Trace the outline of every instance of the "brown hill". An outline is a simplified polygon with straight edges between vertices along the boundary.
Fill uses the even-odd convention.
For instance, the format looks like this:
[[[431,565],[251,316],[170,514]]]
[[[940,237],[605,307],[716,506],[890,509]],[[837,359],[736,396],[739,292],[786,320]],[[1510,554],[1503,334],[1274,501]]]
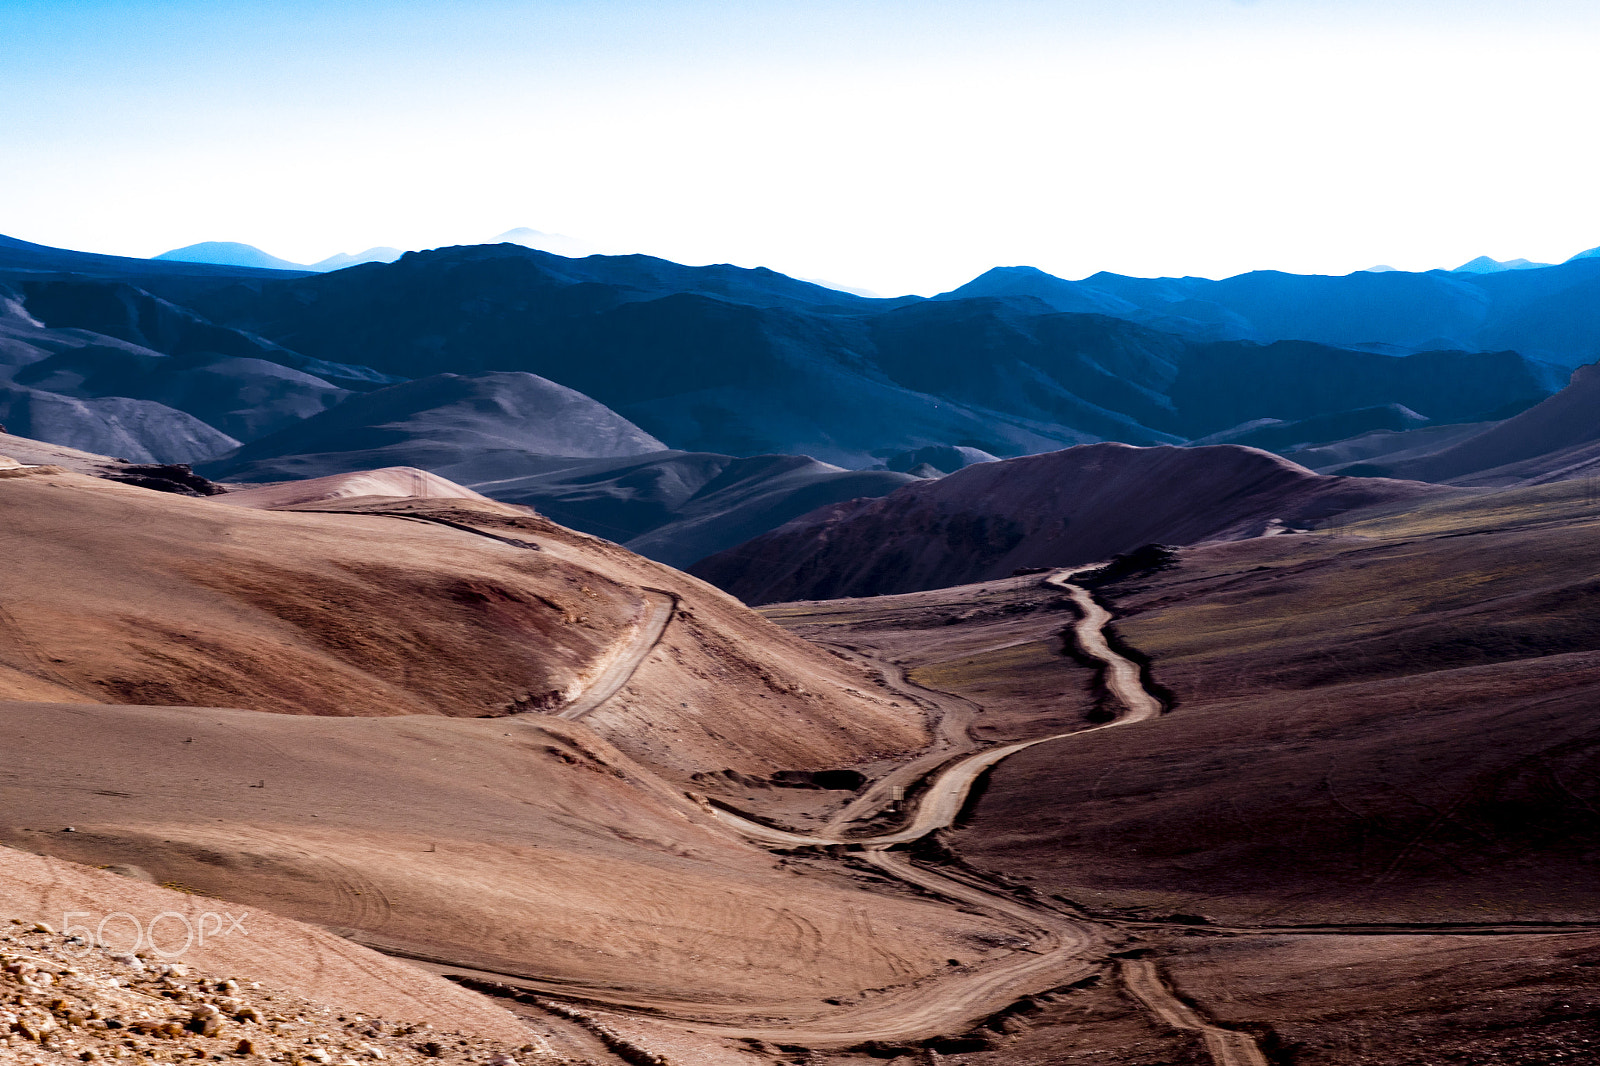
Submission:
[[[870,893],[842,878],[801,877],[769,854],[719,831],[711,815],[583,725],[539,716],[480,721],[438,717],[322,718],[199,708],[0,703],[0,738],[8,770],[0,786],[0,838],[22,848],[88,864],[139,867],[156,881],[310,921],[386,951],[531,979],[547,989],[748,1010],[820,1010],[822,998],[936,974],[950,957],[976,960],[995,954],[1003,927],[932,903]]]
[[[373,497],[471,500],[489,504],[487,497],[438,475],[412,467],[388,467],[380,469],[265,485],[233,488],[217,502],[260,509],[278,509],[357,497]]]
[[[701,584],[606,543],[498,505],[461,500],[411,501],[411,514],[330,514],[256,510],[144,490],[42,467],[0,480],[0,538],[9,563],[0,574],[0,698],[235,707],[295,714],[378,716],[421,714],[474,717],[563,708],[639,634],[655,602],[677,597],[672,620],[627,687],[587,719],[626,747],[656,748],[656,761],[690,771],[826,768],[919,744],[925,732],[918,712],[861,692],[862,675]]]
[[[0,841],[91,865],[137,866],[155,880],[321,924],[389,951],[526,978],[541,987],[625,1002],[671,1001],[676,1011],[817,1013],[830,998],[903,985],[1007,952],[1007,926],[930,901],[867,890],[849,875],[808,876],[724,831],[684,787],[712,792],[716,781],[858,765],[927,743],[922,710],[878,691],[864,671],[783,632],[718,591],[617,547],[505,508],[471,501],[360,497],[316,502],[317,512],[259,510],[140,489],[43,467],[0,476],[0,751]],[[614,695],[573,722],[555,717],[634,651],[641,660]],[[654,641],[641,641],[654,617],[666,626]]]
[[[1153,542],[1183,544],[1254,537],[1286,528],[1306,527],[1356,507],[1424,498],[1448,491],[1405,481],[1320,476],[1269,452],[1230,445],[1189,448],[1164,446],[1147,448],[1105,443],[969,467],[939,480],[908,485],[885,497],[823,507],[778,529],[695,564],[690,571],[752,604],[915,591],[1002,577],[1019,568],[1065,566],[1099,560]]]
[[[1475,486],[1504,486],[1594,475],[1600,459],[1600,363],[1577,368],[1567,387],[1535,406],[1466,439],[1427,455],[1396,461],[1377,460],[1349,470],[1380,475]]]

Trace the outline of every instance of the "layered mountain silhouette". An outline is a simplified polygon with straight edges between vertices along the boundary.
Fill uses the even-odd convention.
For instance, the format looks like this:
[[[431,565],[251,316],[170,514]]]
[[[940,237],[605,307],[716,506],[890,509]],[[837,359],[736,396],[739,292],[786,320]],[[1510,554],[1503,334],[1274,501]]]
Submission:
[[[1600,472],[1600,364],[1578,368],[1567,387],[1536,406],[1497,424],[1474,428],[1479,431],[1432,445],[1424,441],[1402,452],[1378,456],[1342,468],[1344,473],[1363,476],[1401,477],[1471,486],[1503,486],[1592,477]]]
[[[266,270],[252,248],[195,246],[154,261],[101,256],[0,239],[0,285],[5,285],[0,360],[10,419],[37,437],[145,461],[200,463],[215,478],[278,480],[398,465],[417,467],[563,516],[574,525],[682,566],[825,504],[888,494],[910,478],[940,478],[979,460],[1046,452],[1109,440],[1138,445],[1235,443],[1272,449],[1325,471],[1408,471],[1407,477],[1454,479],[1473,473],[1454,461],[1406,466],[1512,419],[1554,417],[1538,406],[1600,342],[1590,306],[1600,287],[1600,257],[1489,274],[1366,272],[1336,279],[1262,272],[1226,279],[1057,278],[1029,267],[998,268],[936,299],[863,297],[760,269],[686,266],[642,255],[568,258],[513,243],[441,249],[329,272]]]
[[[1224,340],[1306,340],[1334,346],[1372,346],[1395,353],[1432,349],[1515,350],[1528,357],[1570,367],[1600,359],[1600,323],[1591,312],[1600,294],[1600,259],[1585,252],[1562,265],[1487,273],[1363,271],[1343,276],[1296,275],[1273,271],[1257,271],[1221,280],[1188,277],[1145,279],[1102,273],[1068,284],[1075,296],[1064,299],[1062,280],[1029,268],[999,268],[940,298],[962,298],[977,293],[1033,296],[1064,310],[1082,310],[1081,301],[1113,296],[1128,305],[1110,313],[1190,337]]]
[[[1502,261],[1498,261],[1486,256],[1479,256],[1454,269],[1451,273],[1473,273],[1480,274],[1495,273],[1508,270],[1532,269],[1550,266],[1551,264],[1533,262],[1523,258]]]
[[[824,505],[886,494],[918,478],[910,473],[883,470],[851,471],[804,456],[782,455],[738,457],[722,454],[663,451],[641,456],[587,460],[549,459],[540,472],[512,479],[474,483],[475,489],[502,501],[529,505],[560,523],[616,541],[646,557],[683,568]]]
[[[400,376],[496,369],[526,371],[577,388],[675,448],[729,454],[802,453],[849,467],[873,466],[879,456],[930,445],[967,446],[1006,456],[1110,438],[1142,444],[1177,442],[1263,416],[1291,420],[1398,402],[1432,420],[1499,418],[1510,404],[1530,405],[1556,389],[1561,374],[1515,351],[1450,353],[1406,360],[1330,347],[1277,349],[1251,341],[1205,341],[1103,313],[1130,302],[1099,301],[1101,311],[1061,310],[1039,294],[996,290],[931,299],[869,300],[759,270],[723,266],[691,268],[641,256],[567,259],[511,244],[410,253],[396,263],[212,293],[194,302],[211,319],[267,338],[310,357],[358,363]],[[1033,271],[1016,276],[1057,290],[1068,284]],[[1215,402],[1253,388],[1251,404]]]
[[[203,242],[169,251],[153,258],[158,260],[295,271],[327,272],[370,262],[391,262],[403,254],[400,250],[386,247],[373,247],[357,254],[339,253],[311,265],[294,263],[271,255],[251,245],[234,242]]]

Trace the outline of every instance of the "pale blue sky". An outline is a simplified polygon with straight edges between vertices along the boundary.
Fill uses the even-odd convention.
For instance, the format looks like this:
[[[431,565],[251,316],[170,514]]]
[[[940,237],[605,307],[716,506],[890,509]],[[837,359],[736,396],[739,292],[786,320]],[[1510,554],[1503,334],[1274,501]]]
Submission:
[[[733,261],[895,293],[944,290],[993,265],[1027,263],[1074,278],[1096,271],[1220,276],[1254,268],[1340,273],[1381,262],[1412,269],[1455,265],[1478,254],[1558,260],[1600,242],[1600,200],[1593,194],[1600,95],[1600,3],[1560,0],[1499,3],[1428,0],[1192,0],[807,3],[353,0],[0,0],[0,233],[51,244],[143,256],[201,240],[242,240],[299,262],[382,243],[407,248],[480,241],[516,225],[569,234],[608,251],[644,251],[690,262]]]

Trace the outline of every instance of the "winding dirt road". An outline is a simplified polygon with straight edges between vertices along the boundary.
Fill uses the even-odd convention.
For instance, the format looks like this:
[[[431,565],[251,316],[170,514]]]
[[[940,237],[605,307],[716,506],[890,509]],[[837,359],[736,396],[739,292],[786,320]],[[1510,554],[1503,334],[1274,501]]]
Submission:
[[[1000,960],[933,977],[821,1016],[786,1019],[782,1024],[754,1025],[691,1019],[722,1013],[705,1005],[601,994],[585,997],[618,1008],[678,1015],[667,1025],[706,1035],[822,1047],[920,1038],[931,1032],[952,1032],[1027,995],[1076,981],[1103,969],[1107,926],[1022,901],[988,887],[913,863],[891,849],[953,825],[979,776],[1008,757],[1033,746],[1155,719],[1162,713],[1162,703],[1143,688],[1139,667],[1111,648],[1103,633],[1110,616],[1084,588],[1069,583],[1077,568],[1053,572],[1044,582],[1070,595],[1081,615],[1072,628],[1081,651],[1105,665],[1105,685],[1124,711],[1112,722],[972,753],[950,762],[950,753],[971,745],[965,729],[977,707],[961,697],[923,690],[943,713],[936,748],[881,779],[832,819],[822,833],[803,834],[767,826],[720,808],[709,808],[720,823],[747,840],[768,847],[848,847],[869,864],[900,881],[958,903],[1000,916],[1018,925],[1030,943]],[[1268,1066],[1247,1035],[1209,1025],[1167,990],[1152,962],[1122,966],[1128,989],[1167,1025],[1201,1034],[1217,1066]],[[578,719],[617,693],[659,640],[676,604],[670,596],[656,592],[640,628],[561,718]],[[872,836],[849,836],[846,825],[878,814],[893,800],[890,783],[909,782],[945,763],[922,797],[908,826]],[[477,976],[559,996],[562,991],[536,979],[478,972]],[[437,963],[429,967],[444,973],[473,973]],[[894,681],[903,690],[913,687],[900,671]]]
[[[922,686],[911,680],[904,665],[881,658],[868,649],[829,641],[827,646],[841,651],[865,666],[878,669],[889,687],[930,707],[938,713],[934,743],[922,754],[897,766],[873,782],[824,823],[823,832],[842,833],[845,826],[870,818],[896,801],[897,789],[902,792],[917,781],[936,770],[954,754],[967,750],[973,745],[968,730],[980,710],[976,703],[963,697]]]
[[[1162,703],[1143,688],[1139,667],[1110,648],[1103,631],[1111,615],[1084,589],[1067,581],[1078,570],[1070,569],[1053,572],[1044,582],[1070,594],[1081,615],[1073,628],[1080,650],[1105,665],[1107,688],[1123,707],[1123,713],[1109,723],[1018,742],[973,754],[945,768],[924,795],[910,824],[903,829],[871,837],[853,837],[841,831],[836,818],[826,834],[804,835],[768,827],[718,808],[715,813],[719,820],[749,839],[776,846],[833,845],[849,844],[881,848],[912,842],[953,823],[977,779],[987,770],[1012,755],[1033,746],[1158,718],[1162,711]],[[857,820],[872,813],[854,804],[847,808]]]
[[[912,863],[889,849],[953,825],[979,776],[1008,757],[1033,746],[1154,719],[1162,713],[1162,703],[1143,688],[1139,667],[1111,649],[1103,630],[1110,616],[1085,589],[1069,582],[1076,569],[1054,572],[1045,582],[1071,596],[1081,616],[1074,624],[1074,637],[1084,654],[1104,664],[1106,686],[1124,710],[1113,722],[1010,744],[969,755],[947,766],[924,793],[909,826],[869,837],[848,836],[837,816],[822,834],[801,834],[766,826],[721,809],[713,809],[720,822],[749,840],[769,846],[846,846],[862,849],[866,861],[898,879],[937,895],[1005,917],[1036,933],[1034,944],[1000,963],[920,991],[909,1013],[896,996],[865,1011],[842,1012],[827,1019],[824,1031],[793,1025],[780,1030],[714,1029],[728,1035],[817,1044],[897,1039],[979,1016],[1025,993],[1061,985],[1097,970],[1094,949],[1105,944],[1100,927]],[[1169,995],[1159,1011],[1146,1001],[1164,1022],[1203,1033],[1217,1066],[1266,1066],[1250,1038],[1201,1023],[1191,1010]],[[847,808],[857,819],[877,812],[866,804],[856,803]],[[887,796],[874,789],[880,810]],[[1239,1050],[1247,1045],[1254,1059]]]

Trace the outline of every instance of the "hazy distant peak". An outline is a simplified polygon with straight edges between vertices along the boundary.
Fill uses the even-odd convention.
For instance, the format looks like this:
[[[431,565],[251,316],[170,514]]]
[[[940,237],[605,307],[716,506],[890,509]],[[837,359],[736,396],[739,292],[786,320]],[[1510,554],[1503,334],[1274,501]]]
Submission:
[[[231,266],[287,270],[307,270],[306,266],[277,258],[251,245],[235,242],[208,241],[172,250],[153,257],[159,260],[200,263]]]
[[[355,254],[339,253],[311,265],[309,269],[326,272],[372,262],[385,263],[393,262],[403,254],[399,249],[383,246],[377,246]]]
[[[1359,272],[1372,273],[1397,272],[1397,268],[1384,264],[1380,264],[1365,268]]]
[[[602,253],[600,249],[586,241],[562,234],[548,233],[527,227],[518,227],[506,231],[492,238],[492,243],[512,243],[570,258],[581,258]]]
[[[796,277],[798,280],[848,294],[870,299],[883,299],[882,295],[874,291],[858,287],[851,286],[817,278]]]
[[[1600,245],[1581,252],[1580,252],[1569,258],[1566,262],[1570,262],[1590,258],[1600,258]]]
[[[935,300],[969,299],[976,297],[1005,297],[1026,296],[1038,299],[1057,311],[1098,313],[1113,315],[1124,314],[1133,310],[1135,305],[1117,296],[1093,287],[1089,283],[1069,281],[1032,266],[1004,266],[993,268],[958,288],[935,296]]]
[[[1552,264],[1532,262],[1524,258],[1502,261],[1497,261],[1487,256],[1480,256],[1456,268],[1452,272],[1485,274],[1513,270],[1541,268]]]

